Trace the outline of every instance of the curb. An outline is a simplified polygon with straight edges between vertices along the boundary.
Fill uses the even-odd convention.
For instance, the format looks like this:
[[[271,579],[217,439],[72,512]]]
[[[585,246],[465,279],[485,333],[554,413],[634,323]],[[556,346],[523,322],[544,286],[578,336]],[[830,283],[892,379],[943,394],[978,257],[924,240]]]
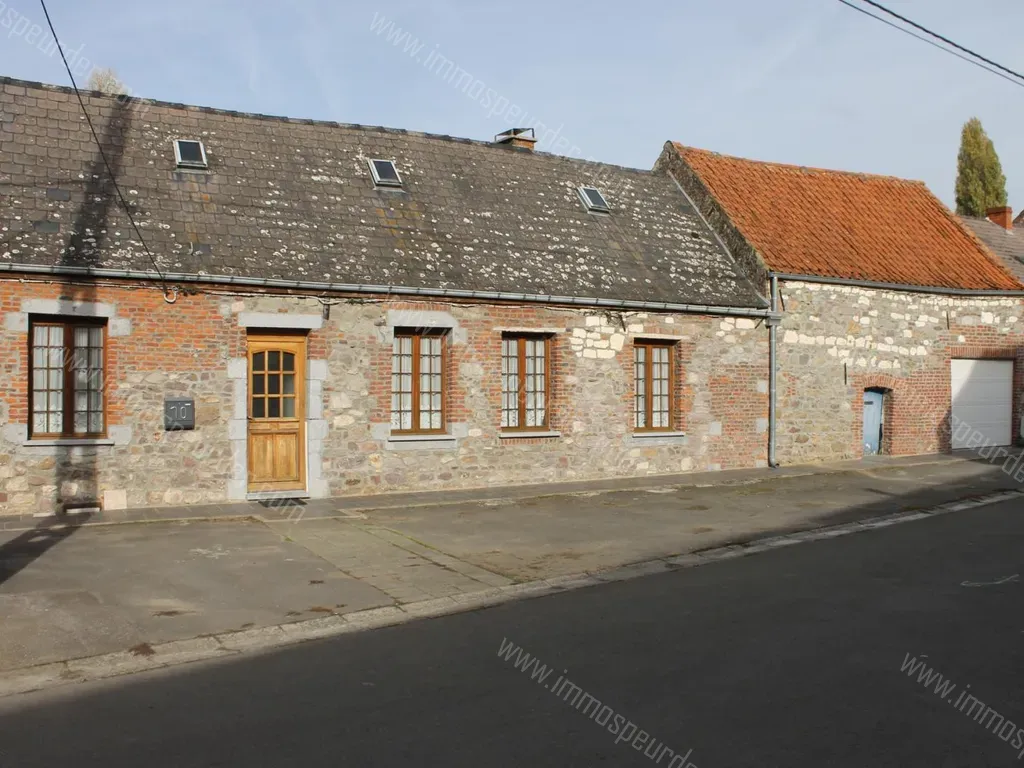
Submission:
[[[528,492],[510,496],[507,488],[489,488],[463,489],[475,492],[471,499],[428,498],[436,492],[425,492],[420,500],[403,499],[400,505],[389,503],[389,497],[409,495],[385,493],[361,497],[337,497],[326,501],[339,504],[330,514],[310,513],[309,518],[367,520],[367,513],[407,508],[425,508],[469,504],[589,496],[625,492],[645,492],[666,489],[709,488],[714,487],[733,488],[817,475],[826,476],[901,469],[944,464],[956,465],[973,460],[969,457],[944,454],[901,457],[900,463],[865,466],[841,466],[852,459],[824,465],[793,465],[774,470],[762,469],[751,477],[702,481],[701,477],[723,474],[719,471],[660,475],[622,479],[644,481],[624,487],[601,487],[603,481],[577,481],[581,485],[597,485],[593,489],[558,490],[558,483],[527,486]],[[40,525],[92,527],[173,523],[189,523],[254,522],[263,524],[288,521],[266,515],[245,502],[230,502],[226,504],[196,505],[186,512],[161,515],[167,509],[181,510],[181,507],[157,507],[123,511],[110,511],[80,520],[68,515],[15,516],[12,520],[0,517],[0,532],[22,532],[37,529]],[[202,514],[203,510],[220,509],[226,506],[239,508],[223,514]],[[126,516],[125,512],[145,512],[148,516],[136,517]]]
[[[473,593],[433,599],[284,624],[205,636],[153,645],[143,644],[128,650],[0,672],[0,698],[65,685],[99,680],[206,660],[229,657],[418,620],[471,611],[504,603],[694,567],[806,542],[833,538],[997,503],[1024,496],[1024,489],[998,492],[970,499],[947,503],[929,509],[866,519],[859,521],[780,535],[768,536],[697,551],[643,561],[594,572],[586,572],[491,588]]]

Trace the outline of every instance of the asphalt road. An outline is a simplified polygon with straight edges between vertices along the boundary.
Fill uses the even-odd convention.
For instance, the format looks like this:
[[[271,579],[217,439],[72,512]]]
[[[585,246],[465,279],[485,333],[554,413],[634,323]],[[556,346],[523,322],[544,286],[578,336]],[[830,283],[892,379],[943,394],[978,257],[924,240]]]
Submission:
[[[956,767],[1017,765],[1020,750],[900,670],[908,655],[926,654],[933,669],[1024,728],[1024,581],[1024,516],[1019,503],[1007,503],[657,576],[299,646],[268,654],[0,700],[0,766],[91,767],[290,766],[666,766],[677,752],[698,768],[745,766]],[[662,757],[650,759],[610,732],[618,721],[612,715],[604,726],[548,689],[561,674],[650,737],[639,745]],[[542,685],[497,653],[510,640],[557,670]]]

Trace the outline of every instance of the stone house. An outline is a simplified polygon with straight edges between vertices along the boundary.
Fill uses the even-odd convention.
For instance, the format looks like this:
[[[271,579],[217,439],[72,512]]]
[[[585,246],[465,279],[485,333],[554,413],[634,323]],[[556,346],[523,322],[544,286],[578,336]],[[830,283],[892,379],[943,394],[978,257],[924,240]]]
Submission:
[[[288,119],[85,93],[85,105],[98,141],[71,90],[2,78],[0,98],[0,514],[29,514],[64,508],[205,504],[273,496],[313,497],[627,476],[767,465],[769,303],[666,172],[635,170],[534,152],[530,133],[516,129],[485,143],[374,127]]]
[[[654,167],[673,176],[758,287],[768,293],[782,317],[770,343],[777,377],[773,407],[771,461],[785,463],[845,459],[866,453],[921,454],[967,447],[1008,445],[1017,438],[1022,406],[1024,331],[1021,274],[1010,269],[978,240],[922,183],[888,177],[752,161],[669,143]]]

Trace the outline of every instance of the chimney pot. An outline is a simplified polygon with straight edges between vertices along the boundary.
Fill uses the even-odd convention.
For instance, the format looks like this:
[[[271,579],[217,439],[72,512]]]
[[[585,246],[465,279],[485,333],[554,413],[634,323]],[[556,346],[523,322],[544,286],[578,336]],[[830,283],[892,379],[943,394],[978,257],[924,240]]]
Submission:
[[[512,128],[501,133],[495,136],[494,141],[495,144],[517,147],[532,150],[537,140],[535,136],[535,130],[532,128]]]
[[[1008,230],[1012,230],[1014,226],[1012,208],[1008,206],[1003,207],[996,207],[988,209],[986,213],[986,218],[990,221]]]

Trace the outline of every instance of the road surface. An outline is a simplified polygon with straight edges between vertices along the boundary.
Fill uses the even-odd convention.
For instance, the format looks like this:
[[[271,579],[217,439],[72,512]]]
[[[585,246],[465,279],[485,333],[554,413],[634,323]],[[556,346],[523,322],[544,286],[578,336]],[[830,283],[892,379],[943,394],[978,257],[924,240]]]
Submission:
[[[0,700],[0,767],[41,766],[180,768],[195,766],[473,766],[638,766],[690,764],[702,768],[746,766],[953,767],[1018,765],[1017,734],[994,718],[1024,728],[1024,513],[1016,501],[834,539],[807,543],[692,569],[317,642],[275,652]],[[984,703],[986,723],[980,721],[961,691]],[[930,689],[917,678],[933,674]]]

